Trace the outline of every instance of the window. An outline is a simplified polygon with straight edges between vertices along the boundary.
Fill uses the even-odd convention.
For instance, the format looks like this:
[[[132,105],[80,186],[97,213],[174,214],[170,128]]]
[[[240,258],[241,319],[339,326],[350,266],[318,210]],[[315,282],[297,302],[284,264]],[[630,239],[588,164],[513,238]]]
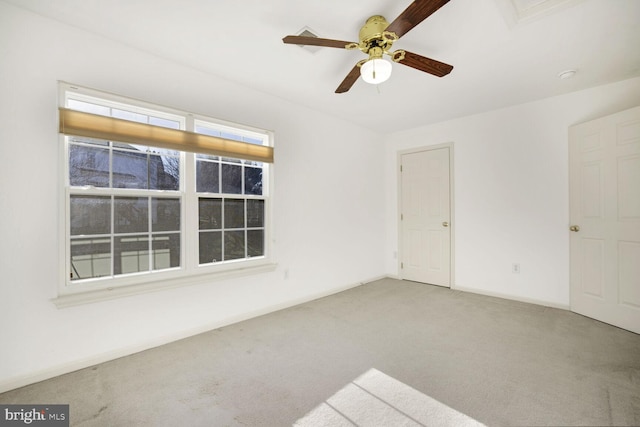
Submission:
[[[64,154],[64,197],[65,275],[60,294],[119,288],[166,280],[177,280],[196,275],[226,273],[271,265],[270,237],[270,161],[253,155],[253,147],[272,147],[272,137],[269,132],[232,124],[61,83],[61,136]],[[116,127],[137,129],[135,123],[150,137],[130,136],[127,132],[110,134]],[[96,122],[85,126],[86,131],[72,124],[73,113]],[[176,143],[154,137],[163,132],[176,137]],[[205,147],[209,140],[217,144],[213,150]],[[112,120],[100,130],[100,120]],[[185,141],[194,141],[194,145],[186,145]],[[247,158],[236,155],[247,152]]]

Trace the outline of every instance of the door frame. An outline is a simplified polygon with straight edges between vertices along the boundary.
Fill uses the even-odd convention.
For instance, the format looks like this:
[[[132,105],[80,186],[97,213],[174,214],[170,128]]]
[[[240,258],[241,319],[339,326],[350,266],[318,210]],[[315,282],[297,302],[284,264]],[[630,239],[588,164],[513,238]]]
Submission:
[[[449,178],[450,228],[450,289],[456,289],[455,278],[455,229],[456,225],[454,205],[454,143],[452,142],[417,147],[409,149],[398,150],[396,154],[397,200],[396,219],[397,217],[397,257],[396,262],[397,266],[398,276],[403,281],[403,272],[401,267],[401,263],[403,258],[403,239],[401,213],[402,215],[402,185],[401,164],[403,155],[435,150],[445,148],[449,148]]]

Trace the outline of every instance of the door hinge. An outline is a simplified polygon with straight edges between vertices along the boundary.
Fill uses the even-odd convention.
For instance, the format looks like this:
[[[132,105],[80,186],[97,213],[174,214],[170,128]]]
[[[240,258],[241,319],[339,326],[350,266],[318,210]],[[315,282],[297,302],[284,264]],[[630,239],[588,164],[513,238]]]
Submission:
[[[403,220],[403,214],[401,214],[401,220]]]
[[[401,269],[405,268],[404,267],[404,263],[402,261],[401,263]]]
[[[400,172],[403,172],[403,167],[404,166],[400,165]]]

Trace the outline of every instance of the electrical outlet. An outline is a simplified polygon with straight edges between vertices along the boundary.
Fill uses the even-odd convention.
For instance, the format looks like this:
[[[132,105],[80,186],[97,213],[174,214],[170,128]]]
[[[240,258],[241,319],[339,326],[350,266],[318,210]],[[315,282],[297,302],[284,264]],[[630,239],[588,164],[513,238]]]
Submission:
[[[517,274],[521,273],[520,272],[520,264],[516,263],[512,264],[512,273]]]

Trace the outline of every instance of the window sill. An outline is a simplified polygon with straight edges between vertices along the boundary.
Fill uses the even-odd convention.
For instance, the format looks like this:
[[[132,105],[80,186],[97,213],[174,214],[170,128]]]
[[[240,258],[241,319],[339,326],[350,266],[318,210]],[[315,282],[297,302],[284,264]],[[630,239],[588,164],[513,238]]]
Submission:
[[[175,278],[148,283],[101,289],[63,294],[51,300],[55,304],[58,309],[103,301],[167,289],[177,288],[190,285],[201,284],[217,280],[233,278],[262,273],[272,272],[277,268],[277,264],[272,263],[255,266],[242,268],[214,273],[191,275],[179,278]]]

